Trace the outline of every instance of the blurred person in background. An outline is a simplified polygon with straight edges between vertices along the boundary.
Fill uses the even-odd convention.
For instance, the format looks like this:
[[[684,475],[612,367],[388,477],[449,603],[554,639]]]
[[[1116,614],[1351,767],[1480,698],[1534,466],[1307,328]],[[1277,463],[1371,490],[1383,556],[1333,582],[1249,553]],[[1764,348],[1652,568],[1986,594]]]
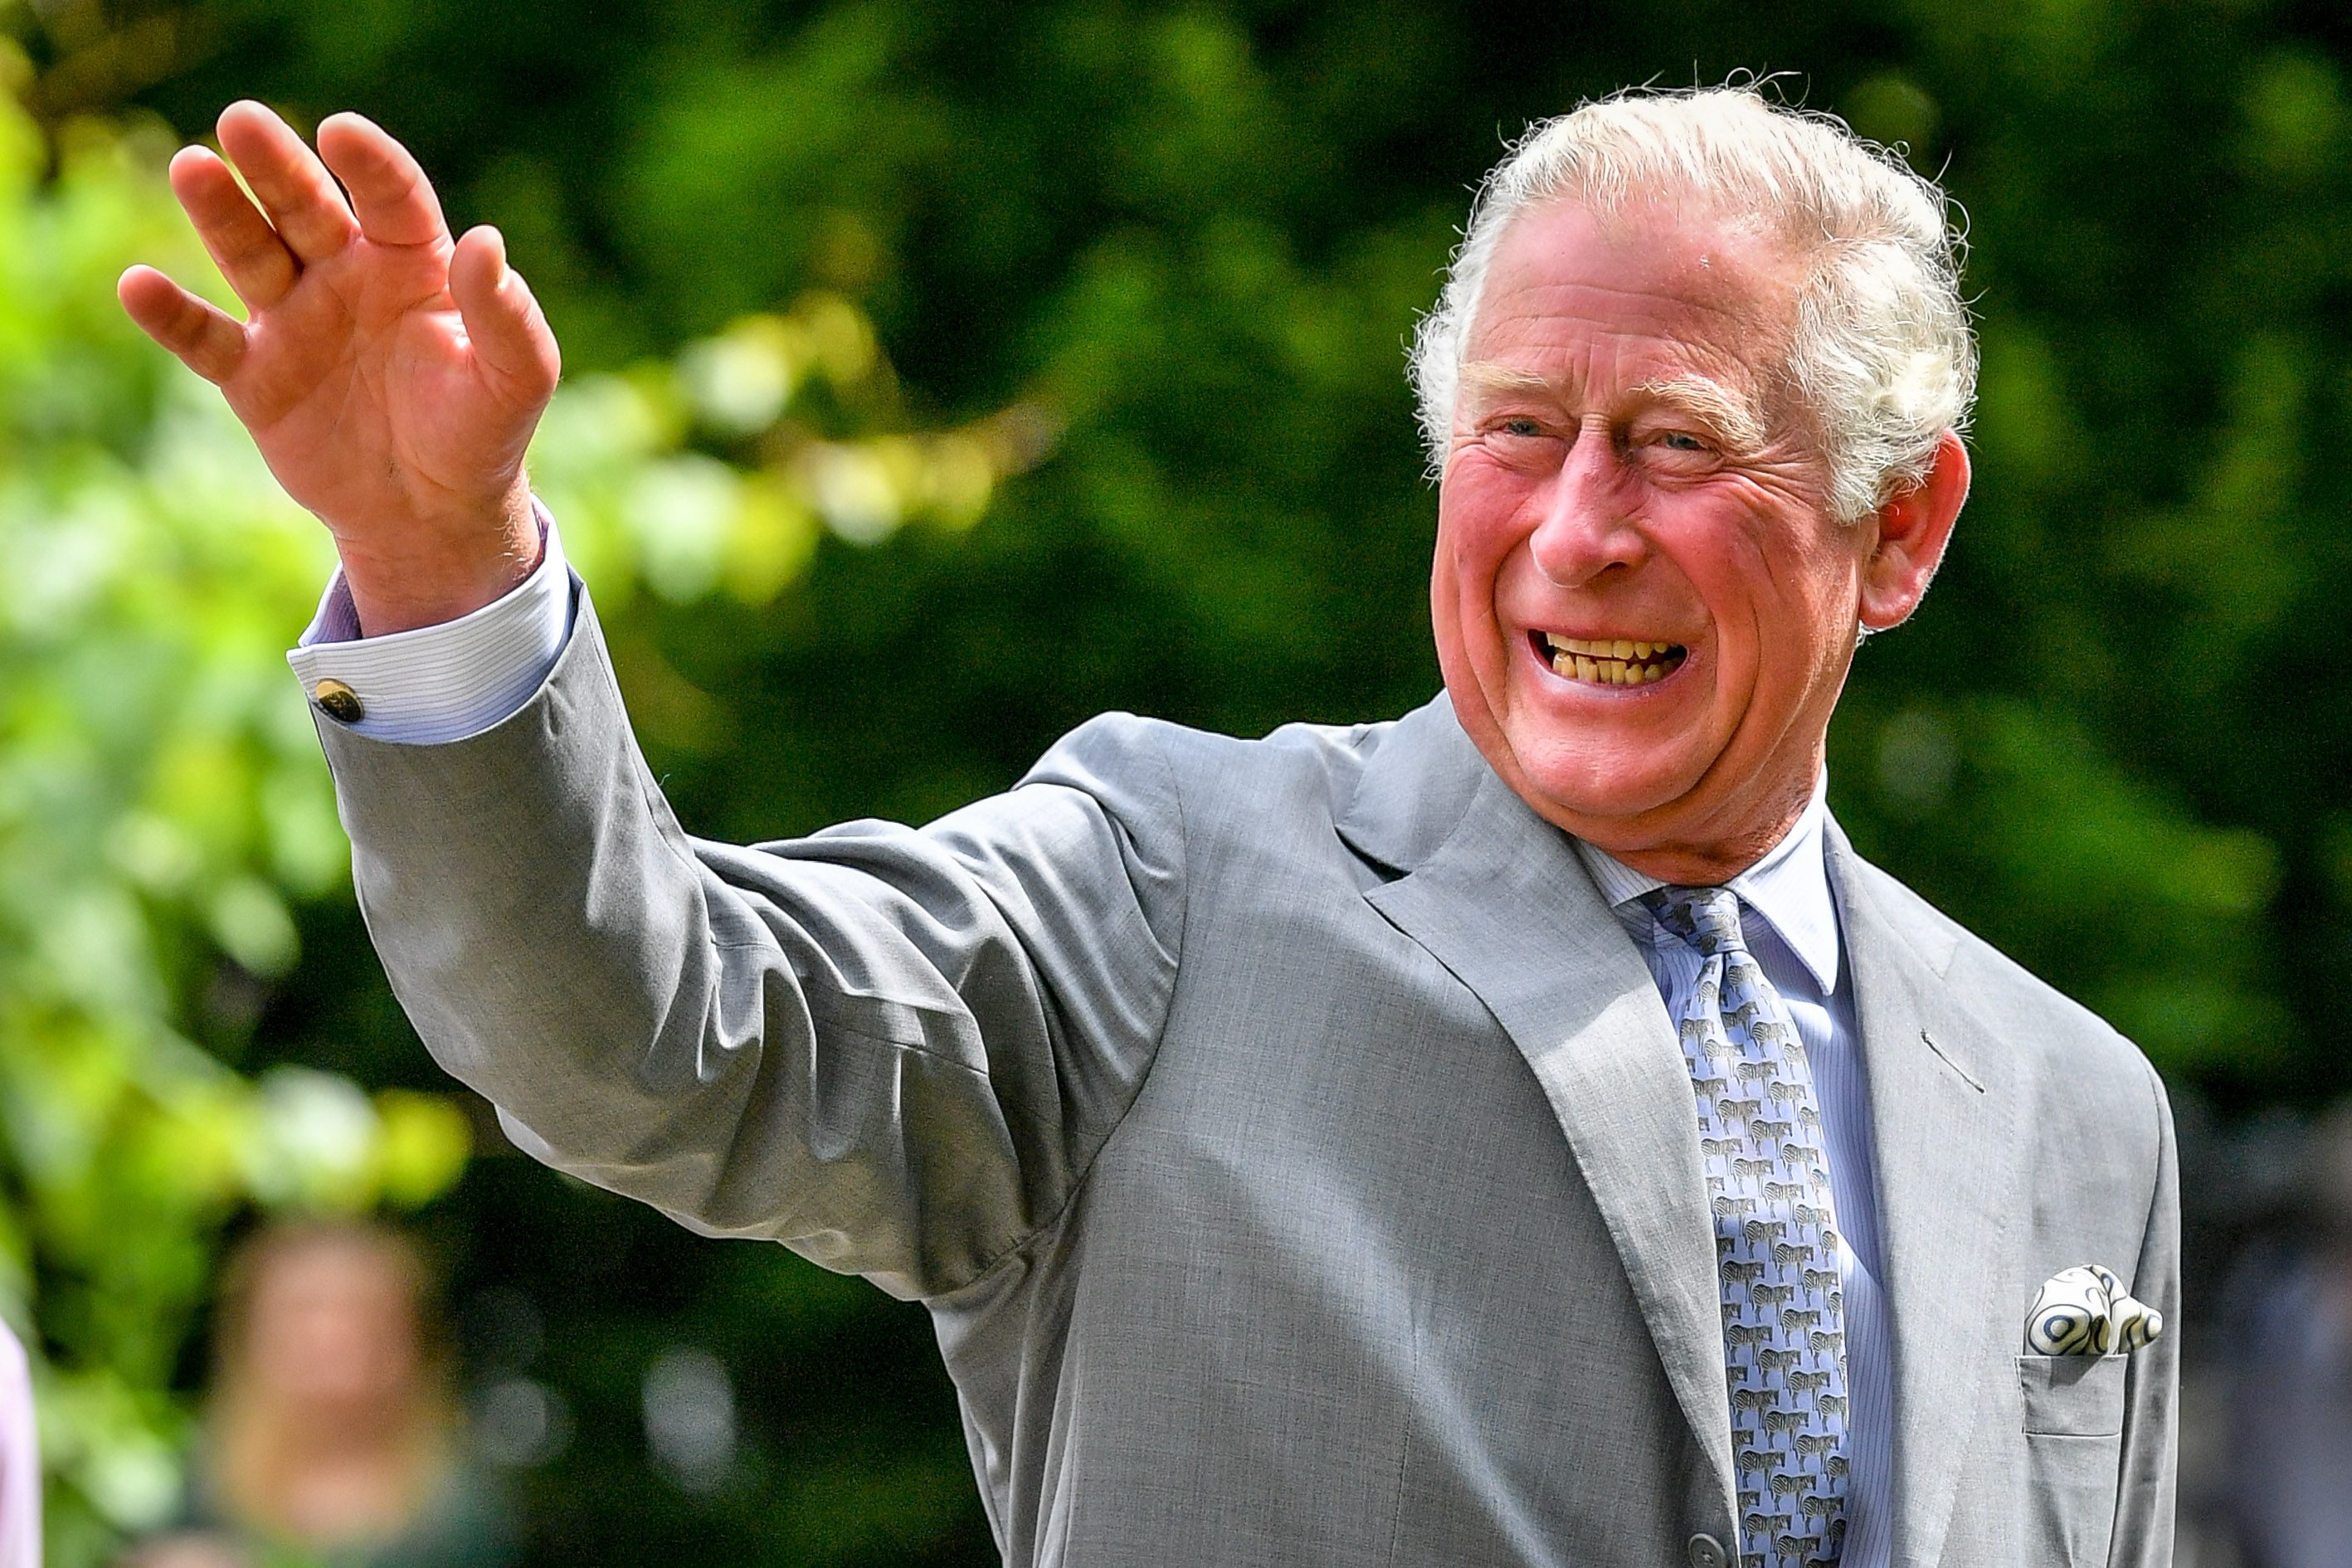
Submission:
[[[2228,1300],[2227,1353],[2232,1363],[2230,1510],[2247,1568],[2336,1568],[2352,1559],[2352,1100],[2336,1106],[2311,1131],[2294,1209],[2274,1235],[2248,1247],[2237,1266]]]
[[[26,1356],[20,1342],[5,1325],[0,1325],[0,1568],[39,1568],[42,1560],[40,1517],[40,1460]]]
[[[415,1245],[377,1225],[311,1219],[262,1229],[237,1249],[226,1271],[217,1309],[216,1375],[180,1529],[135,1551],[125,1568],[503,1568],[515,1560],[515,1531],[508,1504],[463,1458],[447,1367],[432,1319],[429,1273]]]

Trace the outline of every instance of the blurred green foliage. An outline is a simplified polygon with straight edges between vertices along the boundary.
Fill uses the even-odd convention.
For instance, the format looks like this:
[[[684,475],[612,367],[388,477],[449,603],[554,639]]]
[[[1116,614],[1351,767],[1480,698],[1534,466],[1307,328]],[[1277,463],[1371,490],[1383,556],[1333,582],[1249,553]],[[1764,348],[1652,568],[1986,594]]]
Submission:
[[[283,498],[216,395],[158,357],[110,305],[105,281],[135,258],[165,264],[194,281],[211,275],[161,178],[169,139],[79,121],[48,146],[20,109],[0,100],[0,1316],[36,1333],[55,1561],[103,1562],[119,1532],[156,1523],[175,1503],[185,1415],[170,1394],[225,1226],[240,1210],[415,1208],[447,1190],[468,1158],[469,1125],[451,1100],[287,1062],[237,1072],[268,991],[297,969],[300,942],[291,904],[348,897],[348,858],[304,705],[289,701],[283,649],[333,563],[317,524]],[[656,362],[567,384],[533,453],[543,493],[564,510],[572,553],[626,607],[634,584],[682,602],[720,592],[763,603],[801,569],[825,528],[873,543],[910,520],[967,527],[1003,476],[1035,459],[1053,435],[1042,412],[1018,406],[955,431],[843,437],[839,428],[887,418],[897,399],[869,321],[840,296],[817,293]],[[828,436],[796,416],[830,413]]]
[[[1915,625],[1865,647],[1832,739],[1832,804],[1867,853],[2142,1041],[2182,1095],[2234,1113],[2340,1094],[2348,1076],[2327,1026],[2352,994],[2352,721],[2341,598],[2352,440],[2352,23],[2263,0],[2042,0],[2019,5],[1598,3],[1553,16],[1430,0],[1020,0],[979,4],[288,0],[51,0],[8,8],[30,121],[8,121],[0,298],[0,1237],[10,1310],[37,1318],[68,1519],[129,1520],[198,1365],[184,1350],[216,1235],[253,1205],[312,1197],[301,1139],[254,1136],[303,1097],[365,1109],[383,1140],[442,1089],[385,994],[344,891],[322,773],[280,660],[326,565],[209,399],[113,319],[110,280],[134,255],[204,279],[155,179],[164,132],[196,137],[230,97],[257,94],[302,120],[356,106],[411,142],[460,221],[499,222],[563,340],[572,374],[534,461],[599,602],[646,745],[688,825],[715,837],[763,838],[865,813],[919,819],[1010,782],[1061,729],[1113,706],[1234,731],[1392,715],[1436,689],[1423,598],[1431,514],[1400,356],[1499,135],[1615,86],[1795,66],[1780,90],[1901,143],[1965,203],[1986,357],[1975,492],[1945,575]],[[498,1153],[494,1140],[418,1221],[443,1256],[475,1370],[559,1398],[567,1426],[521,1469],[544,1562],[983,1563],[992,1556],[920,1316],[762,1248],[718,1247]],[[723,1479],[664,1479],[642,1436],[646,1369],[680,1345],[715,1354],[733,1376],[740,1437]]]
[[[167,211],[154,174],[163,146],[82,129],[60,140],[54,176],[43,178],[49,149],[14,104],[0,104],[0,1312],[34,1335],[58,1561],[89,1561],[112,1528],[146,1521],[173,1500],[180,1419],[168,1390],[208,1277],[215,1234],[238,1206],[415,1206],[445,1190],[466,1159],[467,1124],[447,1101],[285,1064],[244,1077],[203,1046],[293,969],[299,948],[290,903],[332,896],[344,887],[348,861],[301,712],[289,710],[272,662],[327,565],[314,525],[281,499],[209,390],[159,367],[108,312],[102,280],[137,254],[201,258]]]

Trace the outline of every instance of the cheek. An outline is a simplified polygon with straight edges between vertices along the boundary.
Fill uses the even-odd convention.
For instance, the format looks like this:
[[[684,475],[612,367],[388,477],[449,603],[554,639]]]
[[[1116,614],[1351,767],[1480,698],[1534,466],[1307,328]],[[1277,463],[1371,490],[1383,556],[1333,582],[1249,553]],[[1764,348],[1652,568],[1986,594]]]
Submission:
[[[1467,587],[1492,582],[1515,542],[1527,531],[1518,521],[1527,502],[1527,487],[1523,479],[1499,468],[1483,453],[1474,450],[1462,453],[1447,469],[1441,490],[1439,510],[1440,544],[1454,556],[1455,570]]]
[[[1826,682],[1842,680],[1857,602],[1858,583],[1849,563],[1826,552],[1777,552],[1748,540],[1739,549],[1695,563],[1692,579],[1716,626],[1718,678],[1736,700],[1770,711],[1802,704]]]
[[[1769,585],[1769,595],[1762,606],[1767,628],[1783,629],[1790,639],[1802,638],[1809,668],[1816,670],[1835,660],[1850,638],[1860,611],[1858,563],[1834,548],[1835,541],[1814,549],[1794,567],[1786,567]]]
[[[1486,684],[1478,672],[1486,661],[1472,650],[1483,641],[1479,634],[1489,619],[1481,617],[1477,595],[1465,582],[1452,537],[1442,531],[1433,552],[1430,604],[1433,638],[1443,679],[1460,697]]]
[[[1475,524],[1476,508],[1465,508],[1449,478],[1449,489],[1441,501],[1439,527],[1433,555],[1431,609],[1434,645],[1443,679],[1464,729],[1487,752],[1499,741],[1500,710],[1507,708],[1508,665],[1497,634],[1494,600],[1498,557],[1488,531]]]

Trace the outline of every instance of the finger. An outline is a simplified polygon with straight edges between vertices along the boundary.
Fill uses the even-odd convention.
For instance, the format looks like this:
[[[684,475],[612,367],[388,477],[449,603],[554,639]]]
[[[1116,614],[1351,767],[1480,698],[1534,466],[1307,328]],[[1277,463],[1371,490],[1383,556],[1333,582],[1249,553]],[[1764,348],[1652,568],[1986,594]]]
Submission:
[[[315,153],[279,117],[260,104],[245,100],[230,106],[221,115],[217,129],[222,146],[261,204],[262,208],[298,261],[307,264],[336,256],[360,231],[339,188]]]
[[[459,240],[450,261],[449,289],[487,378],[500,395],[518,407],[534,409],[551,395],[560,374],[560,352],[543,314],[523,279],[507,264],[503,239],[497,229],[485,225],[470,230]]]
[[[436,193],[418,163],[400,142],[360,114],[345,112],[331,116],[319,127],[319,154],[347,192],[359,224],[368,238],[380,244],[404,246],[430,244],[446,237],[446,222]]]
[[[261,310],[284,296],[299,275],[299,268],[277,233],[247,197],[225,163],[206,149],[189,146],[174,156],[169,171],[173,189],[222,274],[250,310]]]
[[[118,283],[118,297],[128,313],[142,330],[199,375],[217,385],[229,378],[243,357],[246,341],[245,329],[236,321],[150,267],[133,266],[123,274]]]

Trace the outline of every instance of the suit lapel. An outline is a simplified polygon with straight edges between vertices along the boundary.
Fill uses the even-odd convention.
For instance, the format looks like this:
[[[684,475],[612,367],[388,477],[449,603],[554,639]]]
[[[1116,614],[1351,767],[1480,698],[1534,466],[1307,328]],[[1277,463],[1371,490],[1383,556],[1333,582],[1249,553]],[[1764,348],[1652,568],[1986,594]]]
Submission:
[[[1361,853],[1406,875],[1367,892],[1370,902],[1475,992],[1510,1036],[1541,1087],[1613,1239],[1677,1400],[1713,1470],[1723,1517],[1737,1517],[1717,1267],[1688,1070],[1646,965],[1605,905],[1567,839],[1517,799],[1478,756],[1441,699],[1395,725],[1360,779],[1339,831]],[[1876,1165],[1883,1272],[1894,1342],[1894,1564],[1925,1567],[1937,1562],[1950,1522],[1958,1470],[1951,1447],[2008,1363],[2010,1322],[1989,1302],[2018,1178],[2020,1096],[1999,1037],[1964,1005],[1945,979],[1959,940],[1898,884],[1861,860],[1832,822],[1828,850],[1857,1010]]]
[[[1735,1518],[1735,1491],[1713,1221],[1700,1165],[1691,1076],[1650,973],[1562,834],[1534,815],[1478,758],[1447,715],[1427,744],[1461,752],[1438,773],[1475,766],[1478,782],[1449,834],[1408,876],[1369,891],[1369,901],[1476,994],[1514,1041],[1543,1090],[1617,1248],[1675,1396],[1715,1473],[1723,1519]],[[1378,759],[1406,774],[1432,771],[1435,760],[1416,744],[1416,757]],[[1368,814],[1360,814],[1349,841],[1369,849]]]
[[[1966,1009],[1945,979],[1958,938],[1925,916],[1910,893],[1860,859],[1832,825],[1829,849],[1855,991],[1877,1173],[1884,1280],[1894,1341],[1894,1564],[1933,1564],[1940,1553],[1953,1508],[1958,1467],[1952,1445],[1969,1430],[1985,1392],[2007,1367],[2006,1321],[1989,1301],[2015,1186],[2020,1108],[2009,1060],[1997,1037]]]

